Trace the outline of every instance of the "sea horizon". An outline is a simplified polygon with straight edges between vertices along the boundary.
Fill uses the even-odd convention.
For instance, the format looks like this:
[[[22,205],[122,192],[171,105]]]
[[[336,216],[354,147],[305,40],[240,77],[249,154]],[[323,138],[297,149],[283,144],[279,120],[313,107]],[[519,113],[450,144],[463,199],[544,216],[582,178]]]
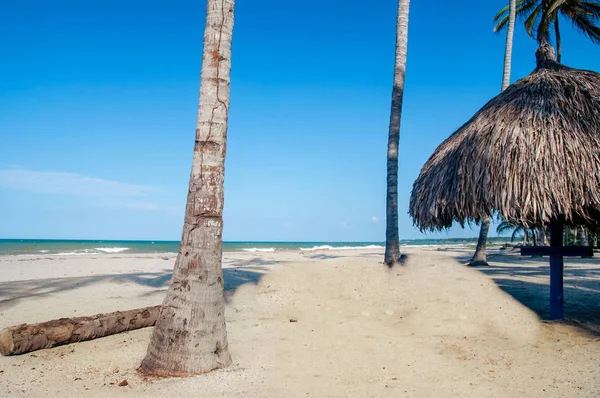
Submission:
[[[178,253],[180,240],[112,240],[76,239],[0,239],[0,255],[61,255],[66,256],[129,253]],[[385,242],[380,241],[242,241],[223,241],[223,252],[269,252],[294,250],[301,251],[361,249],[376,249],[385,247]],[[423,246],[474,246],[477,242],[477,237],[472,238],[412,239],[400,239],[400,247]],[[510,242],[510,238],[504,237],[490,237],[487,245],[499,245]]]

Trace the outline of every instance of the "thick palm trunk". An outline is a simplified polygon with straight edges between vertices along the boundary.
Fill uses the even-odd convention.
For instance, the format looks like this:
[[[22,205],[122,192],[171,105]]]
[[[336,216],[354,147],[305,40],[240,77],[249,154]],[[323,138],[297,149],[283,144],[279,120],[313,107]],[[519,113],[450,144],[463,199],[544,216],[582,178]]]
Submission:
[[[399,0],[398,4],[394,77],[388,141],[387,164],[387,185],[386,208],[386,247],[384,261],[390,266],[400,260],[398,222],[398,151],[403,97],[406,65],[408,30],[408,20],[410,0]]]
[[[119,311],[111,313],[99,314],[92,316],[69,318],[63,318],[36,324],[23,324],[6,328],[0,331],[0,354],[5,355],[15,355],[57,346],[85,341],[133,330],[153,326],[158,318],[160,307],[156,306],[124,311]]]
[[[514,31],[516,16],[516,0],[509,0],[509,18],[505,48],[504,65],[503,69],[502,90],[503,91],[510,85],[510,81],[512,58],[512,51]],[[482,220],[478,241],[475,253],[471,262],[471,265],[487,265],[487,258],[486,254],[488,233],[490,226],[490,218],[485,216]]]
[[[224,167],[230,88],[231,48],[234,0],[208,0],[204,44],[196,136],[183,231],[179,254],[175,264],[173,276],[145,357],[140,368],[140,372],[151,375],[167,376],[205,373],[230,364],[224,312],[223,277],[221,266],[222,248],[222,224]]]

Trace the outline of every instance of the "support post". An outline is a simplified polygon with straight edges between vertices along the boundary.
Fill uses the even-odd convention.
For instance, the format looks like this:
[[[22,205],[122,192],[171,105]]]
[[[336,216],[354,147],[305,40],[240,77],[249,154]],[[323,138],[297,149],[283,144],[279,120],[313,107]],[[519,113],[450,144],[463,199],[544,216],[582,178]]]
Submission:
[[[552,320],[565,318],[564,317],[563,267],[564,269],[563,254],[556,252],[550,255],[550,314],[549,318]],[[564,216],[552,220],[550,224],[550,247],[563,247]]]

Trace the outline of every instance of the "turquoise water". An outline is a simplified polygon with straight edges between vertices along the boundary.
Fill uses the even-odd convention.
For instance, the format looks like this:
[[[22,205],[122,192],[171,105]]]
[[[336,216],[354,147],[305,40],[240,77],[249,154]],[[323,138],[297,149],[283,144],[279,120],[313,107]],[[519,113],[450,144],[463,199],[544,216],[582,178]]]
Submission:
[[[98,240],[43,240],[21,239],[0,239],[0,255],[38,255],[42,254],[55,255],[79,255],[102,254],[131,253],[178,253],[179,241],[144,241]],[[290,250],[332,250],[348,248],[383,248],[384,242],[224,242],[224,252],[240,251],[257,252],[268,252]],[[477,238],[468,239],[432,239],[400,240],[402,246],[457,245],[476,245]],[[489,238],[489,245],[510,242],[508,238]]]

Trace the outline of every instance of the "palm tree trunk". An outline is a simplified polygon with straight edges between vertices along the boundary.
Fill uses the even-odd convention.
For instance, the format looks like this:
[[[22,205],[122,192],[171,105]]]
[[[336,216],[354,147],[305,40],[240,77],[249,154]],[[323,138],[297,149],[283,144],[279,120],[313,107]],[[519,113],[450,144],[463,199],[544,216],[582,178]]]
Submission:
[[[400,260],[398,222],[398,151],[405,76],[407,51],[408,23],[410,0],[399,0],[398,4],[394,77],[388,141],[387,166],[386,224],[386,247],[384,260],[387,265],[391,266]]]
[[[516,17],[516,0],[509,0],[509,18],[507,30],[507,34],[505,47],[504,66],[503,70],[502,91],[504,91],[510,84],[511,69],[512,59],[512,52],[514,32]]]
[[[503,70],[502,91],[503,91],[510,85],[510,81],[512,57],[512,51],[516,13],[516,0],[509,0],[509,20],[507,30],[507,35],[505,47],[504,66]],[[487,265],[486,249],[488,233],[490,226],[490,218],[485,216],[482,220],[478,241],[475,253],[471,261],[471,265],[479,264],[476,265]]]
[[[548,44],[550,39],[549,29],[550,25],[550,21],[551,19],[549,13],[550,4],[550,0],[542,0],[542,13],[541,20],[538,27],[537,36],[537,40],[540,45]]]
[[[537,228],[538,234],[538,243],[542,246],[548,246],[547,235],[544,225]]]
[[[224,312],[223,277],[221,265],[222,249],[222,225],[224,167],[230,88],[231,48],[234,0],[208,0],[203,53],[200,91],[196,135],[182,238],[173,276],[145,357],[139,370],[144,374],[162,376],[173,376],[205,373],[230,364],[231,358],[229,353]]]
[[[554,19],[555,37],[556,41],[557,53],[557,62],[561,63],[562,51],[562,46],[560,32],[558,14]]]
[[[587,235],[587,233],[583,227],[578,227],[577,230],[577,241],[579,246],[587,246],[589,245],[589,241]]]
[[[469,265],[472,266],[488,266],[487,260],[486,251],[488,233],[490,225],[490,218],[488,217],[482,221],[479,237],[475,253]]]

